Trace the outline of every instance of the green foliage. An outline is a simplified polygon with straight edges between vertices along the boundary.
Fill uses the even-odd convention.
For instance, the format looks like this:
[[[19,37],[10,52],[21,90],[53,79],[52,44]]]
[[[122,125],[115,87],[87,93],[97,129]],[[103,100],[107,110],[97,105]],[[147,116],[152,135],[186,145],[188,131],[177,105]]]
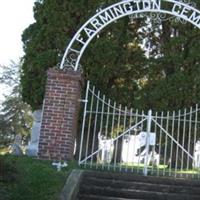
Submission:
[[[85,75],[86,79],[88,79],[99,89],[107,96],[120,103],[129,107],[133,105],[133,101],[135,97],[135,93],[139,90],[138,79],[142,78],[145,74],[146,70],[146,64],[147,60],[144,55],[144,52],[139,45],[140,41],[138,37],[139,33],[137,31],[142,24],[139,20],[135,23],[130,23],[130,21],[127,17],[116,22],[103,30],[95,40],[91,43],[84,56],[82,60]]]
[[[199,100],[200,88],[199,79],[200,75],[199,56],[199,36],[200,38],[199,30],[190,24],[185,24],[169,21],[164,21],[160,24],[156,24],[148,18],[140,19],[136,19],[130,23],[129,17],[125,17],[104,28],[88,47],[81,61],[84,71],[85,78],[90,80],[99,89],[109,97],[121,104],[146,110],[150,109],[161,110],[172,110],[195,105]],[[53,67],[60,62],[67,44],[81,25],[90,17],[95,14],[96,10],[107,6],[118,1],[112,0],[91,1],[83,0],[60,0],[56,1],[52,0],[44,0],[35,2],[34,13],[36,22],[28,27],[23,33],[22,38],[24,45],[25,54],[22,67],[23,72],[21,78],[23,99],[30,104],[33,109],[38,109],[42,104],[46,79],[46,72],[48,68]],[[199,8],[199,2],[195,0]],[[144,48],[140,48],[143,44]]]
[[[84,0],[78,1],[60,1],[45,0],[35,3],[34,11],[36,22],[28,27],[23,33],[22,38],[24,45],[25,55],[23,59],[23,64],[22,68],[23,72],[21,81],[22,85],[22,91],[23,99],[35,109],[41,106],[43,99],[46,76],[46,72],[49,67],[54,67],[61,59],[67,44],[81,25],[99,8],[115,2],[116,1],[88,1]],[[130,90],[128,87],[134,91],[129,99],[132,99],[137,88],[135,77],[142,74],[136,70],[143,66],[144,66],[145,59],[142,50],[138,45],[136,35],[139,24],[129,25],[129,21],[127,17],[124,20],[120,20],[104,30],[99,34],[100,38],[95,40],[89,48],[82,61],[85,72],[85,77],[91,80],[96,84],[99,89],[105,90],[105,93],[109,93],[112,89],[114,97],[121,96],[127,96]],[[130,41],[135,48],[130,48]],[[137,59],[135,60],[131,59],[133,55]],[[126,101],[125,98],[122,103]],[[143,67],[139,70],[142,71]],[[109,85],[107,90],[108,83]]]
[[[5,122],[4,117],[1,113],[0,118],[0,147],[3,146],[5,146],[11,142],[11,140],[10,136],[7,131],[8,126],[7,125],[6,120]]]
[[[7,84],[8,86],[12,86],[12,90],[10,94],[5,96],[5,99],[2,105],[1,113],[0,118],[0,146],[3,145],[8,145],[13,140],[15,135],[20,134],[23,138],[23,140],[27,142],[28,137],[29,138],[32,125],[32,114],[31,109],[29,105],[23,102],[21,94],[20,79],[19,80],[20,74],[20,65],[18,65],[14,63],[13,63],[9,66],[3,68],[5,69],[2,73],[1,83]]]
[[[23,138],[24,137],[25,141],[28,137],[29,138],[33,120],[30,106],[23,102],[20,94],[19,87],[16,86],[10,96],[6,98],[6,99],[3,103],[3,108],[2,110],[5,123],[7,128],[6,129],[7,134],[11,136],[12,135],[21,134]]]
[[[138,97],[135,101],[135,105],[140,108],[147,109],[151,108],[158,111],[165,110],[175,110],[187,107],[193,106],[199,102],[200,98],[199,94],[200,88],[199,82],[200,70],[200,65],[199,63],[200,57],[198,53],[200,50],[199,40],[200,36],[199,30],[192,25],[187,23],[187,24],[176,23],[168,21],[169,22],[163,22],[160,27],[159,34],[156,39],[157,44],[155,44],[153,40],[151,45],[155,45],[156,49],[150,56],[148,76],[141,90],[137,93],[137,97]]]
[[[0,178],[2,182],[2,188],[8,192],[9,196],[7,196],[7,200],[37,200],[35,199],[42,200],[52,200],[59,199],[60,192],[61,192],[66,180],[66,178],[72,168],[76,167],[74,163],[70,163],[68,167],[64,170],[58,173],[51,165],[51,161],[42,161],[38,160],[28,157],[18,157],[7,155],[4,156],[0,156],[0,161],[2,169],[3,174],[0,174]],[[0,196],[3,198],[4,200],[4,196]]]
[[[66,46],[70,39],[74,34],[77,29],[78,25],[82,23],[86,16],[83,12],[87,12],[86,8],[87,3],[84,8],[84,1],[76,1],[72,0],[66,1],[60,0],[56,1],[52,0],[45,0],[43,1],[36,1],[34,9],[34,15],[36,22],[28,27],[24,32],[22,36],[22,40],[24,44],[25,55],[23,59],[23,63],[22,67],[23,73],[21,77],[23,99],[29,104],[31,105],[33,109],[38,109],[42,105],[46,80],[46,72],[48,68],[56,66],[58,62],[60,62]]]

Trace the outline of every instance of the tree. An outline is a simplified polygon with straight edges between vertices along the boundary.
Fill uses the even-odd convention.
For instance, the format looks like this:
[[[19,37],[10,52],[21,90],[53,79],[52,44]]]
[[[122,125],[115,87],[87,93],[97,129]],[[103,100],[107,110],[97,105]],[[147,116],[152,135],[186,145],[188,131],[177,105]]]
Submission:
[[[67,44],[81,25],[91,16],[96,13],[95,11],[117,1],[110,0],[92,1],[82,0],[76,1],[72,0],[66,1],[60,0],[56,1],[50,0],[43,0],[35,3],[34,14],[36,22],[28,27],[23,33],[22,38],[24,45],[25,54],[22,67],[23,72],[21,81],[22,83],[22,95],[24,100],[31,105],[33,109],[39,108],[42,104],[46,79],[46,72],[48,68],[53,67],[60,62]],[[118,21],[113,25],[102,31],[99,35],[99,37],[94,40],[88,49],[82,61],[85,77],[93,82],[96,86],[107,94],[111,92],[112,96],[122,103],[124,103],[130,100],[129,102],[133,102],[134,95],[138,88],[136,79],[142,75],[145,65],[145,59],[143,51],[138,44],[137,31],[140,26],[140,20],[130,25],[128,17]],[[126,95],[131,94],[129,98]],[[120,96],[125,98],[123,99],[118,97]],[[107,85],[111,85],[108,89]],[[134,54],[134,59],[132,58]]]
[[[136,19],[132,22],[127,18],[120,19],[106,28],[95,38],[87,49],[81,61],[84,71],[84,76],[88,79],[109,97],[127,106],[146,110],[151,109],[158,110],[171,110],[193,105],[199,101],[199,54],[199,43],[198,39],[199,31],[190,24],[183,24],[168,20],[156,24],[148,17]],[[48,68],[56,66],[61,60],[66,46],[77,30],[88,18],[94,14],[97,9],[102,8],[118,1],[112,0],[91,1],[83,0],[76,1],[72,0],[67,1],[61,0],[56,1],[52,0],[43,0],[35,2],[34,13],[36,22],[28,27],[23,33],[22,38],[24,45],[25,55],[23,59],[22,70],[23,71],[21,79],[23,100],[30,104],[33,109],[38,109],[42,105],[46,80],[46,72]],[[198,8],[199,2],[195,0]],[[145,48],[140,48],[143,44]]]
[[[4,70],[1,77],[0,82],[6,84],[11,87],[12,85],[12,90],[11,94],[7,94],[5,97],[5,100],[2,105],[0,120],[1,125],[0,128],[0,134],[3,139],[2,141],[4,144],[7,143],[11,142],[14,138],[15,135],[20,134],[26,142],[30,135],[30,131],[32,126],[32,114],[30,106],[22,101],[21,91],[20,80],[20,64],[18,65],[14,63],[13,62],[10,66],[4,67]]]
[[[0,115],[0,147],[8,145],[11,141],[13,139],[12,136],[8,134],[7,127],[8,127],[6,123],[6,120],[5,120],[3,115],[1,113]]]
[[[177,110],[186,107],[195,106],[195,104],[199,102],[200,98],[199,94],[200,88],[199,81],[200,65],[199,63],[200,57],[198,53],[200,49],[200,45],[199,41],[200,35],[199,30],[190,23],[182,23],[176,20],[165,20],[157,24],[152,23],[150,28],[149,35],[151,46],[150,57],[148,63],[149,67],[146,80],[141,90],[137,92],[134,104],[138,107],[144,109],[153,109],[157,111],[168,110]],[[198,7],[200,6],[199,1],[195,1]]]
[[[39,108],[42,104],[44,95],[44,91],[46,80],[46,73],[47,69],[51,67],[55,67],[60,61],[65,49],[66,44],[75,32],[75,28],[84,15],[78,12],[86,11],[82,9],[84,1],[76,1],[72,0],[66,1],[60,0],[56,1],[52,0],[45,0],[43,1],[36,1],[34,8],[34,15],[36,22],[28,27],[24,32],[22,36],[22,40],[24,44],[24,48],[25,54],[23,61],[22,67],[23,73],[21,78],[22,88],[22,95],[24,100],[31,105],[34,110]]]

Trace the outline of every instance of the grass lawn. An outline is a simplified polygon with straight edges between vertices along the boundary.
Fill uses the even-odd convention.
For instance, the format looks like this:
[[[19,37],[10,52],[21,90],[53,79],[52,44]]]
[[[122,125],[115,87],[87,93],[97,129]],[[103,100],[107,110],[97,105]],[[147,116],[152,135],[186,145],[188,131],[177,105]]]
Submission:
[[[66,181],[66,179],[71,170],[77,167],[75,162],[68,163],[68,167],[59,172],[52,166],[50,161],[43,161],[25,156],[20,157],[12,156],[7,154],[5,155],[0,155],[0,200],[57,200],[62,189]]]

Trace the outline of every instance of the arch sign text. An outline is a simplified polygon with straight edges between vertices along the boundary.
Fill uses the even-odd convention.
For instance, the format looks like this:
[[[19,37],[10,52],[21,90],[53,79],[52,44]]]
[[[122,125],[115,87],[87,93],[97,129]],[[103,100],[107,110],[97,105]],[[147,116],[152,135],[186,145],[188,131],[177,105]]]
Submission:
[[[60,66],[61,69],[65,68],[71,68],[75,71],[78,70],[80,60],[86,48],[92,39],[105,27],[109,24],[125,16],[136,14],[145,13],[163,13],[175,16],[191,23],[196,27],[200,28],[200,11],[188,4],[177,0],[124,0],[110,6],[102,10],[88,20],[79,30],[75,35],[68,46],[66,50]]]

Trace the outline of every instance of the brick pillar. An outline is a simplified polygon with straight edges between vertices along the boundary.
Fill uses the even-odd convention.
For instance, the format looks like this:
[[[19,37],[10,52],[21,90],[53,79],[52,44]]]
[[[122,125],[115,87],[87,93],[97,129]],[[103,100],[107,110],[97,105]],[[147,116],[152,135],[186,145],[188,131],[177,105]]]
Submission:
[[[73,159],[74,143],[76,135],[77,129],[78,116],[79,108],[79,102],[81,90],[81,76],[80,72],[69,71],[65,71],[56,69],[50,69],[47,74],[47,81],[45,98],[43,112],[43,116],[40,135],[39,148],[39,158],[43,159],[54,160],[69,160]]]

